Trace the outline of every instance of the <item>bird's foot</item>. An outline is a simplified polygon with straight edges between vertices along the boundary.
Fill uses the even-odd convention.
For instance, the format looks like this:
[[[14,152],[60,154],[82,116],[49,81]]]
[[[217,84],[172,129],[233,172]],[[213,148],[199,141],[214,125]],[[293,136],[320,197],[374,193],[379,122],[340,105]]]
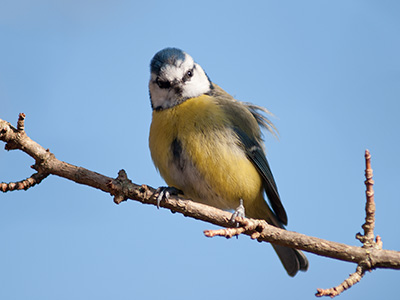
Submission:
[[[161,200],[165,200],[169,199],[170,196],[173,195],[183,194],[184,193],[180,190],[174,187],[161,187],[157,188],[153,195],[158,193],[157,199],[157,207],[159,210],[160,204]]]
[[[240,204],[236,209],[232,215],[230,221],[235,224],[235,227],[239,227],[239,223],[235,221],[236,216],[237,217],[241,217],[244,218],[245,216],[245,209],[243,203],[243,201],[244,200],[240,199]]]

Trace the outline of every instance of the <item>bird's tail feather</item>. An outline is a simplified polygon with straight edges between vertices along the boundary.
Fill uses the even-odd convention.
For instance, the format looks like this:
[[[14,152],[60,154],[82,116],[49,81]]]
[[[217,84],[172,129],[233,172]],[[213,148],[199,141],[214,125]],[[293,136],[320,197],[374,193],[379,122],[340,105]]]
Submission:
[[[280,260],[288,274],[288,275],[292,277],[296,275],[299,270],[304,271],[308,270],[308,261],[304,253],[299,250],[278,245],[272,244],[272,245]]]
[[[309,264],[307,259],[303,252],[299,250],[291,248],[273,244],[271,244],[276,252],[278,256],[289,276],[294,277],[299,270],[304,271],[308,269]],[[263,198],[262,201],[257,201],[257,205],[253,205],[248,208],[246,206],[246,216],[251,218],[262,219],[266,220],[269,224],[279,228],[285,229],[284,227],[271,210]]]

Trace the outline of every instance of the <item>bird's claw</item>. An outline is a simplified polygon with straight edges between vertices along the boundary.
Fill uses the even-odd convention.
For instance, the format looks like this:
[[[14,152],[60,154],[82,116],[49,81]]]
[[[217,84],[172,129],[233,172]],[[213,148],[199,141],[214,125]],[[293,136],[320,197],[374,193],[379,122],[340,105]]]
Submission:
[[[158,193],[158,195],[156,199],[157,200],[156,204],[158,209],[160,208],[160,202],[163,200],[168,200],[171,195],[175,195],[182,194],[184,193],[180,190],[174,187],[160,187],[158,188],[157,188],[153,195]]]
[[[236,226],[234,227],[239,227],[239,223],[238,223],[235,221],[236,217],[240,217],[244,218],[245,216],[245,209],[243,204],[243,200],[241,198],[240,200],[240,204],[236,209],[232,215],[231,219],[230,220],[233,224],[234,222]]]

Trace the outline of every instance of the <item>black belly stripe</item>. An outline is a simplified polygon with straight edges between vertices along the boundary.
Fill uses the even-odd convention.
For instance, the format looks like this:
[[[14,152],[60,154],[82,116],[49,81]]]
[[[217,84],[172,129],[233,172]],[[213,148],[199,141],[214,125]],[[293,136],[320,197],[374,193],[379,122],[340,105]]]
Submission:
[[[185,167],[185,161],[182,155],[182,147],[181,143],[178,138],[176,138],[172,141],[171,146],[171,150],[173,155],[173,159],[176,166],[181,170],[183,170]]]

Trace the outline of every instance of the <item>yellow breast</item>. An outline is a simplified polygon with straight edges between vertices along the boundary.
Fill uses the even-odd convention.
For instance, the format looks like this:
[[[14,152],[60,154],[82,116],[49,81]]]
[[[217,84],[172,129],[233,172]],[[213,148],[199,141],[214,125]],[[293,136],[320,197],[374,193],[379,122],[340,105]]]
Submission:
[[[203,95],[199,97],[190,99],[172,108],[153,112],[153,118],[150,130],[149,146],[154,163],[169,186],[173,186],[184,191],[185,195],[196,201],[209,204],[224,209],[233,209],[237,207],[240,197],[247,204],[262,197],[262,181],[258,172],[239,145],[238,140],[228,120],[220,106],[211,96]],[[175,162],[172,145],[177,139],[180,143],[185,160],[191,160],[184,165],[186,169],[182,170],[174,166]],[[223,201],[215,200],[222,197]]]

